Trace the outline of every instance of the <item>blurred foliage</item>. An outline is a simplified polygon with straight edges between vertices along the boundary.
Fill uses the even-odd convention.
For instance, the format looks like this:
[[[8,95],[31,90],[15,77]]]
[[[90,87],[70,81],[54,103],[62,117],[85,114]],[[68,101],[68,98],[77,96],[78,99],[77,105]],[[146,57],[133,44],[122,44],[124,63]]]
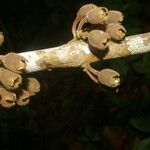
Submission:
[[[146,138],[148,139],[143,140],[136,145],[134,146],[133,150],[149,150],[150,148],[150,138]]]
[[[148,116],[139,116],[136,118],[131,118],[130,122],[132,125],[134,127],[138,130],[143,132],[150,133],[150,117]]]
[[[125,58],[112,60],[95,64],[96,68],[110,67],[118,71],[122,76],[122,82],[118,93],[109,90],[105,91],[100,87],[89,79],[87,75],[82,72],[81,69],[57,69],[51,72],[39,72],[32,75],[39,79],[41,86],[41,92],[36,96],[32,98],[29,105],[19,108],[6,109],[0,108],[0,145],[2,150],[21,149],[30,149],[75,150],[131,150],[134,145],[134,150],[148,150],[150,143],[149,137],[150,103],[150,53]],[[150,1],[130,0],[98,0],[88,1],[80,0],[76,1],[70,0],[61,1],[47,0],[1,0],[0,5],[1,14],[0,15],[0,30],[4,32],[5,36],[5,43],[0,49],[2,54],[12,51],[18,52],[55,46],[65,43],[72,38],[71,31],[71,26],[77,11],[83,4],[92,2],[98,5],[106,6],[111,9],[121,10],[125,16],[125,25],[128,31],[128,35],[141,33],[150,31]]]

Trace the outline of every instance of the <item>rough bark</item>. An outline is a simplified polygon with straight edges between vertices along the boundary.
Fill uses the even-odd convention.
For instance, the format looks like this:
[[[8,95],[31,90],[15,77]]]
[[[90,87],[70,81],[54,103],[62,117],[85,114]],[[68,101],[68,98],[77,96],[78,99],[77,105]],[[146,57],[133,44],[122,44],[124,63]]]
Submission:
[[[48,69],[62,67],[80,67],[84,66],[84,64],[95,62],[101,60],[111,59],[119,57],[126,57],[126,56],[138,54],[148,52],[150,51],[150,32],[148,33],[140,34],[126,37],[122,42],[121,44],[112,43],[114,42],[109,43],[108,52],[109,53],[105,53],[99,52],[99,55],[96,55],[90,46],[85,42],[81,40],[72,40],[68,42],[69,43],[57,47],[38,50],[20,53],[20,55],[24,57],[27,61],[26,73],[27,72],[34,72],[43,70]]]

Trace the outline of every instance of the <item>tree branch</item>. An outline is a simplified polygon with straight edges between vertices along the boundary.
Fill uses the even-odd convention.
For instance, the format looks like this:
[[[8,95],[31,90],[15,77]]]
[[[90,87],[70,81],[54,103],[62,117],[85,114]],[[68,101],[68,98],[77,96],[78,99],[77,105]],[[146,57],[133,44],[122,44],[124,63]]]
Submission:
[[[85,42],[81,40],[74,40],[74,39],[68,42],[68,43],[57,47],[44,49],[40,50],[25,52],[18,54],[22,56],[27,60],[27,62],[26,72],[33,72],[40,71],[46,69],[56,68],[61,67],[83,67],[85,64],[95,62],[101,60],[111,59],[121,57],[126,57],[126,56],[138,54],[148,52],[150,51],[150,32],[148,33],[140,34],[126,37],[122,42],[121,44],[111,42],[109,43],[108,52],[107,54],[102,53],[98,56],[94,53],[93,49]]]

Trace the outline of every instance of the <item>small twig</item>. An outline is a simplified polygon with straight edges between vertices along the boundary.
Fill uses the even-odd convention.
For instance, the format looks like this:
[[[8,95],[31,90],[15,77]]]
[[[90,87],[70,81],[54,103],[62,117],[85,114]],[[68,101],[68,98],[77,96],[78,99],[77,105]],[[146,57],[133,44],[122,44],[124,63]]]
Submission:
[[[27,72],[33,72],[40,71],[46,69],[62,67],[81,67],[88,63],[95,62],[99,60],[103,60],[121,57],[126,57],[126,56],[138,54],[148,52],[150,51],[150,32],[148,33],[140,34],[126,37],[122,42],[121,44],[117,44],[112,42],[109,45],[108,53],[105,56],[101,57],[96,56],[92,53],[90,48],[88,44],[85,42],[81,40],[73,40],[64,45],[58,46],[59,47],[49,48],[40,50],[25,52],[19,54],[24,57],[27,61],[26,73]]]

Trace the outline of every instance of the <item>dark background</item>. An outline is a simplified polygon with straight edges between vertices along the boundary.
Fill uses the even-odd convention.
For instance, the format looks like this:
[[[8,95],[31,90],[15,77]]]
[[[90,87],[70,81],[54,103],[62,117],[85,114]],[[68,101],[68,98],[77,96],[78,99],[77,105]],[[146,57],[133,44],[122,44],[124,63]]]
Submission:
[[[118,71],[122,76],[122,83],[118,93],[112,90],[104,90],[88,78],[88,76],[79,69],[57,69],[51,72],[39,72],[30,74],[30,76],[34,76],[41,82],[41,92],[32,98],[30,103],[26,106],[9,109],[0,108],[0,149],[5,150],[18,149],[22,150],[26,149],[47,150],[49,149],[54,150],[129,150],[139,141],[145,138],[149,137],[150,129],[145,127],[150,127],[150,100],[150,54],[149,53],[121,59],[111,60],[96,64],[95,67],[99,68],[106,67],[110,67]],[[110,9],[114,9],[122,11],[126,17],[124,23],[129,35],[142,33],[150,31],[150,1],[132,0],[92,0],[94,1],[70,0],[6,0],[0,0],[0,31],[4,32],[5,38],[5,43],[0,49],[2,55],[11,51],[19,52],[51,47],[60,45],[72,39],[71,29],[72,23],[78,9],[83,5],[90,2],[94,3],[100,6],[104,6]]]

